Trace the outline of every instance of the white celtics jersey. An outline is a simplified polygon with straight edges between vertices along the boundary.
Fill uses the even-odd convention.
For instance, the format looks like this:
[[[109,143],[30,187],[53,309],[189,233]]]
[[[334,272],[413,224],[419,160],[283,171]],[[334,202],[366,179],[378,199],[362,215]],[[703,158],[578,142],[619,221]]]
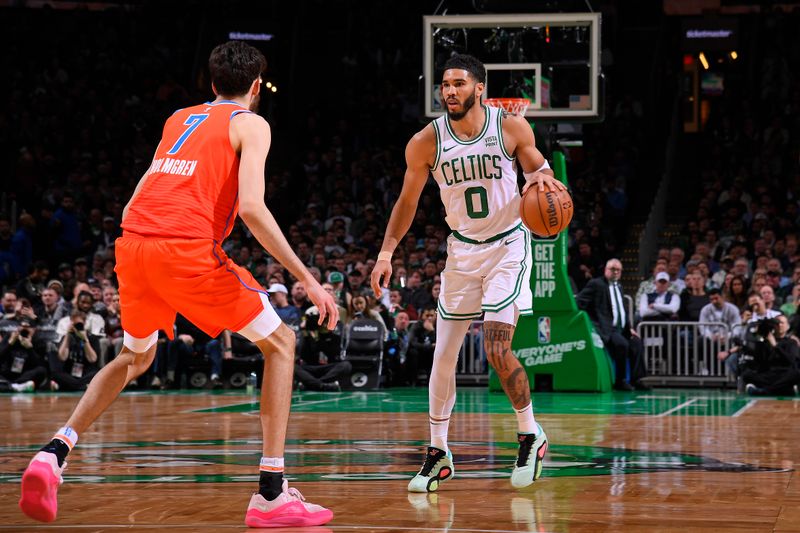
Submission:
[[[485,122],[482,131],[474,139],[467,141],[457,138],[451,128],[446,114],[432,122],[436,134],[437,146],[436,158],[431,171],[440,188],[441,198],[446,210],[446,221],[456,237],[462,240],[484,241],[513,228],[520,223],[519,210],[520,196],[518,192],[516,162],[504,149],[502,133],[502,109],[484,106]]]

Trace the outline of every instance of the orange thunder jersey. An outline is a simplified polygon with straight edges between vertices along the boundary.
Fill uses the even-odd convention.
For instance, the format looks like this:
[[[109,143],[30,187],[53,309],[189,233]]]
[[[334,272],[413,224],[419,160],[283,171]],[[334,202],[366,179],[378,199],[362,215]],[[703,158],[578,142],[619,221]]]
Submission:
[[[165,122],[162,138],[139,193],[133,200],[122,225],[125,232],[145,237],[166,238],[211,239],[220,242],[230,233],[238,210],[238,180],[239,156],[232,148],[229,137],[230,120],[237,114],[249,111],[237,103],[223,100],[178,110]]]

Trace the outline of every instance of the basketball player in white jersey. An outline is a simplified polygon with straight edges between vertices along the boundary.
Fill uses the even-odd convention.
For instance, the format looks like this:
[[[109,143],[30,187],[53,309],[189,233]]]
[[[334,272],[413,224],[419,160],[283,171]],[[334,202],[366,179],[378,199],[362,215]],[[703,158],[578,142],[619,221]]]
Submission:
[[[418,200],[430,172],[438,184],[447,215],[446,220],[452,231],[447,243],[448,259],[442,275],[436,331],[437,340],[429,385],[429,417],[431,440],[422,469],[408,484],[410,492],[432,492],[455,473],[447,442],[449,422],[455,401],[455,376],[458,354],[471,321],[484,314],[484,350],[517,414],[519,448],[511,479],[512,486],[519,488],[528,486],[541,475],[542,461],[547,448],[547,437],[534,418],[527,374],[511,351],[513,333],[519,316],[532,313],[530,278],[532,261],[530,232],[521,224],[519,213],[520,194],[517,186],[517,167],[521,165],[526,181],[526,188],[532,185],[553,190],[566,188],[553,175],[544,157],[536,148],[532,129],[522,116],[508,115],[501,109],[480,105],[486,77],[484,65],[472,56],[456,55],[446,62],[440,92],[448,113],[432,122],[411,138],[406,149],[407,168],[401,193],[393,209],[379,256],[371,277],[372,287],[377,297],[391,278],[391,257],[399,241],[408,231],[417,209]]]

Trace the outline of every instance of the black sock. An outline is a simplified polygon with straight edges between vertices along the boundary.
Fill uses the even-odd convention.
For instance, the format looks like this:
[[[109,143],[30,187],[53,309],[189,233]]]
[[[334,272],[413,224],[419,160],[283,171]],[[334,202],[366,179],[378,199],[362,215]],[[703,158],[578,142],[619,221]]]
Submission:
[[[283,472],[270,472],[260,471],[259,488],[259,493],[267,500],[271,501],[278,497],[282,492],[283,476]]]
[[[60,439],[52,439],[49,443],[39,450],[55,454],[56,455],[59,467],[62,467],[65,460],[70,450],[69,446]]]

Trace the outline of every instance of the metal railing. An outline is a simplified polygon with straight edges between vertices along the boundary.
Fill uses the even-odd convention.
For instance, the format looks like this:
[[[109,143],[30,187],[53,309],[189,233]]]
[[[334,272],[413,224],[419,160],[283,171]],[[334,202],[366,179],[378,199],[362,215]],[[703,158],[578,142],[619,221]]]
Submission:
[[[654,322],[646,321],[638,324],[636,329],[642,341],[647,372],[647,381],[651,383],[672,384],[725,384],[734,382],[734,377],[730,375],[724,362],[717,358],[718,352],[730,350],[732,337],[741,333],[722,322]],[[470,326],[460,352],[456,371],[458,381],[462,383],[485,383],[488,378],[488,365],[482,337],[482,321],[474,321]]]
[[[488,382],[488,362],[483,344],[482,320],[477,320],[472,322],[466,334],[461,348],[459,354],[456,369],[456,377],[459,383],[466,384],[484,384]],[[409,329],[416,321],[409,321]]]
[[[634,314],[633,298],[627,294],[623,294],[623,300],[625,303],[626,308],[627,316],[631,324],[633,324],[635,315]]]
[[[473,321],[470,326],[465,336],[464,342],[460,351],[456,371],[456,377],[459,382],[464,383],[486,383],[488,380],[488,364],[486,354],[483,343],[482,321]]]
[[[728,374],[724,361],[719,360],[717,356],[720,351],[730,351],[732,332],[728,325],[721,322],[655,322],[645,321],[638,324],[637,331],[643,343],[645,360],[649,382],[660,382],[664,384],[713,382],[720,383],[732,382],[734,378]]]
[[[488,365],[487,358],[483,342],[482,327],[483,321],[477,320],[471,323],[460,351],[456,372],[460,381],[480,382],[485,381],[488,377]],[[633,305],[633,299],[627,295],[623,295],[628,317],[633,317],[634,308]]]

